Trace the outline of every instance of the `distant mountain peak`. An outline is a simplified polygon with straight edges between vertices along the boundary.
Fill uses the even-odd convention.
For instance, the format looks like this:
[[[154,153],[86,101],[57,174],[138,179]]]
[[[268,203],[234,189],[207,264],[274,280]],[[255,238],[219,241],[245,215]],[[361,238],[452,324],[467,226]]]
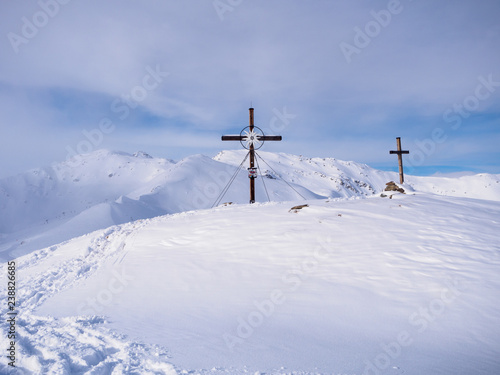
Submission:
[[[152,159],[153,157],[147,153],[143,151],[138,151],[133,154],[134,157],[143,158]]]

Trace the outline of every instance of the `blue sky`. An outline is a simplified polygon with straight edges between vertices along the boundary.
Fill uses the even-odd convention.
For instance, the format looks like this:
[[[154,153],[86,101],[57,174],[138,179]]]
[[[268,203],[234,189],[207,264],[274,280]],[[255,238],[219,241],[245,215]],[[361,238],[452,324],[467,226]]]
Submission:
[[[199,153],[212,156],[221,150],[240,147],[239,143],[221,143],[220,135],[237,133],[248,124],[248,107],[253,103],[256,123],[267,134],[281,134],[284,141],[265,144],[264,150],[363,162],[380,169],[396,170],[398,160],[388,152],[396,146],[395,137],[402,137],[403,148],[411,151],[405,159],[406,173],[427,174],[466,171],[500,173],[500,3],[495,0],[470,1],[392,0],[388,1],[216,0],[197,1],[65,0],[20,1],[0,3],[0,178],[65,159],[74,152],[84,152],[102,148],[130,152],[142,150],[155,156],[177,159]]]

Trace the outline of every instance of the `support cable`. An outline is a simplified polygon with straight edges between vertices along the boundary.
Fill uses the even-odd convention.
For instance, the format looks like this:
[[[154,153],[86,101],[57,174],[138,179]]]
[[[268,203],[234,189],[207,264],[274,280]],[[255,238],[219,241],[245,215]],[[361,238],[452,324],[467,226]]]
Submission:
[[[242,166],[247,159],[249,155],[250,152],[248,152],[243,160],[237,168],[235,172],[232,176],[229,181],[216,199],[212,206],[210,207],[212,208],[219,204],[222,199],[227,192],[229,188],[234,181]]]
[[[281,176],[262,158],[256,151],[255,154],[255,155],[263,161],[277,176]],[[301,194],[292,186],[288,183],[285,179],[281,178],[282,182],[283,181],[293,190],[300,196],[305,200],[307,199]]]
[[[264,178],[258,162],[258,158],[255,159],[257,166],[257,167],[261,176],[261,178],[263,182],[264,188],[269,202],[271,202],[267,188],[265,184]]]

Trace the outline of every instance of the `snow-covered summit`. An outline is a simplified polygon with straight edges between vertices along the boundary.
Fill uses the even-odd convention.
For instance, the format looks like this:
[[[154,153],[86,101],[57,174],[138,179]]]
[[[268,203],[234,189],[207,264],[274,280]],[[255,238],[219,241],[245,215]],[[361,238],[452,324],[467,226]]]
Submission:
[[[131,154],[106,150],[97,150],[48,167],[28,171],[22,174],[0,180],[0,252],[8,251],[18,255],[100,229],[134,220],[187,211],[210,208],[218,201],[248,204],[248,179],[245,165],[236,176],[230,188],[221,196],[236,170],[246,155],[244,151],[223,151],[213,158],[202,155],[193,155],[176,162],[166,159],[153,157],[142,151]],[[365,164],[328,158],[309,158],[302,156],[264,152],[259,151],[257,160],[260,170],[256,185],[257,201],[287,201],[299,199],[336,198],[350,198],[371,196],[380,193],[388,181],[397,181],[397,173],[376,170]],[[450,195],[493,200],[500,200],[500,176],[483,174],[456,178],[407,176],[407,189],[444,195]]]
[[[196,154],[175,162],[159,158],[101,150],[0,181],[0,261],[15,258],[19,272],[18,293],[19,367],[27,373],[139,373],[172,374],[198,373],[203,375],[265,373],[273,374],[390,373],[420,374],[433,373],[493,374],[498,367],[499,316],[495,297],[499,291],[498,217],[500,210],[500,176],[483,174],[456,178],[406,176],[405,190],[411,194],[395,194],[392,200],[380,196],[388,181],[397,181],[398,175],[354,162],[259,152],[259,177],[256,183],[258,201],[266,202],[268,194],[273,203],[248,205],[247,166],[234,175],[246,153],[238,151],[223,151],[214,158]],[[233,175],[235,180],[221,202],[236,203],[211,208]],[[306,204],[303,209],[291,211],[291,207]],[[7,373],[5,364],[0,363],[0,373]],[[0,343],[8,348],[5,335]],[[7,282],[0,287],[5,296]]]

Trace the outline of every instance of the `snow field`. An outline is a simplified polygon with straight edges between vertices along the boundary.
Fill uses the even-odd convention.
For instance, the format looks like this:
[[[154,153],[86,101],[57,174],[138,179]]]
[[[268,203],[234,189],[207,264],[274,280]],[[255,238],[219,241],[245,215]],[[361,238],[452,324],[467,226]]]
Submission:
[[[398,194],[391,198],[308,200],[308,206],[295,213],[288,210],[302,201],[230,206],[147,219],[99,231],[19,258],[20,292],[23,338],[20,351],[20,366],[29,372],[46,371],[57,373],[158,373],[243,374],[252,373],[287,374],[337,373],[354,374],[493,374],[500,368],[498,343],[500,328],[496,299],[499,289],[500,248],[497,238],[500,208],[498,202],[422,194],[410,195]]]

